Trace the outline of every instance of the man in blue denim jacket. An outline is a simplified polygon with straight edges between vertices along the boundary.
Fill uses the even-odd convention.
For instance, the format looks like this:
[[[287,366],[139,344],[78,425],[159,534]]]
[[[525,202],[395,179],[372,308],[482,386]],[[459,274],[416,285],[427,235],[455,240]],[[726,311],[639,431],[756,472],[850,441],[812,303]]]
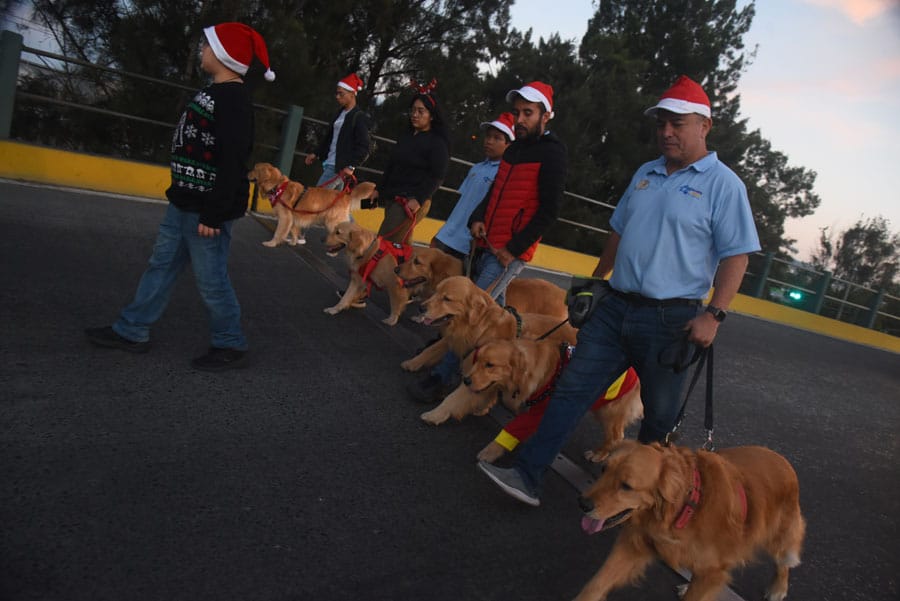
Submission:
[[[706,148],[706,137],[712,125],[710,103],[700,85],[683,75],[645,114],[657,118],[657,140],[663,156],[639,167],[609,221],[613,230],[593,275],[601,278],[614,271],[610,281],[612,292],[580,329],[575,353],[561,376],[537,433],[522,448],[513,467],[506,470],[481,461],[479,466],[504,492],[527,504],[537,506],[544,474],[593,401],[624,370],[633,365],[641,380],[644,415],[638,438],[645,443],[663,440],[674,427],[680,408],[680,394],[688,373],[660,363],[660,353],[684,337],[702,348],[711,345],[743,278],[750,253],[760,249],[745,186],[734,173]],[[714,280],[715,290],[705,309],[701,306]]]

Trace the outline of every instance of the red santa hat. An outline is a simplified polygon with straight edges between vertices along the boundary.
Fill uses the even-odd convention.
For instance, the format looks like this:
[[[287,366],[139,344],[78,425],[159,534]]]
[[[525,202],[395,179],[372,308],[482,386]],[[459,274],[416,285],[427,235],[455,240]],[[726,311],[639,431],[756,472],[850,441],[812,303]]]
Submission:
[[[685,114],[696,113],[708,118],[711,118],[711,105],[708,97],[700,85],[686,76],[681,75],[671,87],[662,94],[658,103],[645,111],[644,115],[655,116],[660,109],[679,114]]]
[[[338,82],[337,86],[354,93],[357,93],[363,89],[364,85],[363,81],[358,77],[356,73],[351,73]]]
[[[274,81],[276,75],[270,68],[269,59],[266,45],[261,35],[252,28],[241,23],[229,22],[205,28],[204,32],[211,48],[217,59],[229,69],[241,75],[246,74],[254,56],[261,62],[266,69],[264,76],[267,81]]]
[[[554,115],[553,110],[553,87],[540,81],[534,81],[518,89],[509,91],[506,97],[507,102],[512,103],[517,95],[528,101],[542,104],[547,112],[550,113],[551,119]]]
[[[482,122],[480,125],[483,130],[489,127],[495,128],[508,136],[511,142],[515,140],[515,119],[511,112],[503,112],[494,121],[488,122]]]

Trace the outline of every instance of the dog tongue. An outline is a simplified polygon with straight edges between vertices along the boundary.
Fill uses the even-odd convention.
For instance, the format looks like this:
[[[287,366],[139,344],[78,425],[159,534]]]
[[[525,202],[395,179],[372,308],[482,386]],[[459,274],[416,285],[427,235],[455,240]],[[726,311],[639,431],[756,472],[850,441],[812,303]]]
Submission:
[[[581,521],[581,525],[584,532],[590,535],[596,534],[602,530],[604,522],[604,520],[597,520],[588,516],[584,516]]]

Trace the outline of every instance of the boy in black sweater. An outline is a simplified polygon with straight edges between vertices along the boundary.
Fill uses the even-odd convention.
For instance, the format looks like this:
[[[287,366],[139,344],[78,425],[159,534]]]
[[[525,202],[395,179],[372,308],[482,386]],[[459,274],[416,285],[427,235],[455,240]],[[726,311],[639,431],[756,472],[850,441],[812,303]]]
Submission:
[[[112,326],[85,330],[94,345],[141,353],[149,349],[149,327],[160,317],[169,301],[178,274],[190,263],[210,320],[211,347],[206,354],[192,360],[195,369],[215,371],[243,366],[246,360],[247,342],[240,325],[240,307],[226,271],[233,223],[246,212],[249,188],[246,175],[254,136],[254,118],[250,95],[242,80],[255,56],[266,68],[265,79],[274,81],[264,41],[254,29],[239,23],[223,23],[205,29],[201,53],[201,68],[212,77],[212,83],[198,92],[185,110],[174,132],[171,159],[171,186],[165,191],[169,202],[148,266],[141,279],[133,301],[121,311],[119,318]]]

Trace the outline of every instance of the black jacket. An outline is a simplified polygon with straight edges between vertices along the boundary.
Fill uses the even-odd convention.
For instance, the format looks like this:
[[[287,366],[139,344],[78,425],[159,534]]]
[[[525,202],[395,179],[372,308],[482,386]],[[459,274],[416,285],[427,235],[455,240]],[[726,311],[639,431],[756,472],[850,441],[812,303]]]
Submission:
[[[379,186],[379,202],[383,204],[391,201],[397,196],[416,199],[420,203],[431,198],[446,176],[449,163],[449,148],[446,140],[433,130],[415,134],[408,132],[401,135],[393,150]]]
[[[356,106],[347,113],[338,135],[335,160],[335,171],[337,172],[348,166],[356,167],[362,164],[368,157],[370,145],[369,124],[369,117]],[[340,109],[334,116],[328,129],[327,136],[322,141],[316,151],[317,158],[324,162],[328,155],[332,141],[334,128],[333,123],[344,109]]]

